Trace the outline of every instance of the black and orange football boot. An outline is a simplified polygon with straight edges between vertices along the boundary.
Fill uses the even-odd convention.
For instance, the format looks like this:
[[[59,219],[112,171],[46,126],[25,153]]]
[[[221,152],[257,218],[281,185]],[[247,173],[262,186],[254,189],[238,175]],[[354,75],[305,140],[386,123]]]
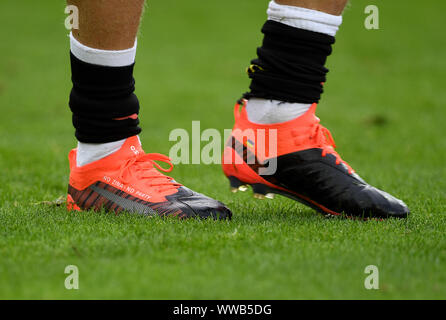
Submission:
[[[317,104],[313,104],[305,114],[293,120],[277,124],[256,124],[249,121],[246,110],[247,100],[243,99],[235,105],[235,124],[225,148],[222,165],[224,173],[228,178],[233,192],[246,190],[249,184],[252,188],[256,198],[272,198],[276,193],[298,201],[325,215],[364,218],[406,218],[409,213],[408,207],[400,200],[366,183],[339,155],[335,150],[335,143],[328,129],[322,126],[319,119],[315,114]]]
[[[134,136],[127,139],[120,150],[104,158],[81,167],[76,166],[77,149],[72,149],[69,155],[70,167],[70,174],[67,201],[68,210],[99,210],[104,209],[110,212],[119,213],[123,211],[151,216],[190,218],[230,219],[232,215],[231,211],[222,203],[191,190],[158,171],[170,172],[173,167],[168,157],[161,154],[145,154],[142,148],[138,137]],[[164,162],[169,165],[169,169],[163,169],[156,161]]]

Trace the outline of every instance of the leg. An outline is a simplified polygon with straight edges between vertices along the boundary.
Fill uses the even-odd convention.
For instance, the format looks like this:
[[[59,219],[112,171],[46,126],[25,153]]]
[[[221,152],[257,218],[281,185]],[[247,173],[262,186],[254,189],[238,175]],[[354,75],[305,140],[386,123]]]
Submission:
[[[182,218],[192,217],[222,219],[231,218],[231,212],[221,203],[190,190],[158,171],[170,172],[173,166],[168,157],[158,154],[144,154],[138,135],[141,131],[138,125],[139,101],[134,93],[135,83],[133,72],[136,50],[136,37],[144,4],[144,0],[69,0],[69,4],[77,6],[79,10],[79,30],[74,30],[70,36],[71,48],[70,54],[73,86],[69,104],[73,114],[73,123],[78,141],[78,148],[71,151],[69,157],[71,170],[67,198],[68,208],[72,210],[104,209],[117,213],[125,210],[145,215],[174,216]],[[170,170],[163,169],[154,161],[161,161],[170,164]]]
[[[134,45],[142,14],[144,4],[144,0],[110,0],[102,1],[68,0],[68,4],[77,6],[79,10],[79,22],[80,28],[73,31],[73,36],[81,43],[89,47],[106,50],[122,50],[134,47]]]
[[[335,42],[334,37],[342,21],[341,14],[348,0],[282,0],[280,1],[271,1],[268,11],[268,21],[265,25],[263,31],[265,35],[265,45],[259,49],[259,59],[253,60],[250,70],[250,76],[253,80],[250,93],[244,97],[251,98],[247,108],[250,119],[256,122],[281,122],[290,120],[304,114],[310,107],[312,103],[319,101],[322,91],[322,85],[326,80],[325,76],[328,71],[324,66],[327,58],[331,53],[331,46]],[[264,79],[262,73],[255,74],[255,70],[262,61],[271,64],[281,64],[274,67],[276,73],[281,73],[275,87],[273,81]],[[278,43],[290,41],[289,37],[294,39],[286,47]],[[271,74],[269,76],[277,80],[277,75]],[[289,64],[294,64],[294,69],[290,68]]]
[[[268,10],[268,20],[263,27],[264,39],[262,46],[257,51],[258,57],[252,61],[247,73],[252,80],[249,92],[237,103],[235,113],[236,121],[232,135],[225,149],[223,169],[230,182],[233,191],[246,189],[245,184],[252,185],[256,198],[272,197],[274,193],[284,195],[309,206],[326,215],[342,215],[361,217],[406,217],[409,211],[404,203],[388,194],[369,185],[357,175],[335,150],[334,141],[329,131],[320,124],[315,112],[328,71],[325,67],[326,59],[331,53],[334,37],[342,21],[341,14],[346,4],[346,0],[278,0],[270,2]],[[247,138],[244,134],[252,131],[257,132],[256,138],[260,141],[247,143]],[[270,167],[274,163],[273,170],[263,170]]]
[[[79,142],[78,164],[86,164],[98,159],[105,153],[110,153],[120,148],[126,138],[133,136],[141,131],[138,125],[139,104],[134,92],[133,68],[136,54],[136,37],[143,8],[144,0],[109,0],[105,1],[99,0],[88,1],[78,0],[69,0],[68,4],[77,6],[79,11],[79,29],[72,30],[71,39],[71,56],[73,87],[70,98],[70,107],[73,112],[73,122]],[[110,88],[114,88],[117,94],[113,97],[110,92]]]

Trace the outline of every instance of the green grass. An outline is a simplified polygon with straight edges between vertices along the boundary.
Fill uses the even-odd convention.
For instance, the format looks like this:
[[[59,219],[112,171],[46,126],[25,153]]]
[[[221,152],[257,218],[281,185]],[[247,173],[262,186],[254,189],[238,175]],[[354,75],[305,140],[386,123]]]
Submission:
[[[402,198],[414,213],[405,221],[365,222],[323,218],[310,209],[284,198],[257,202],[250,193],[232,195],[218,165],[178,165],[171,175],[190,187],[225,202],[236,214],[231,222],[161,220],[129,215],[115,216],[102,213],[67,213],[64,209],[35,203],[65,195],[68,175],[67,153],[75,144],[67,101],[70,85],[67,32],[64,28],[63,1],[1,0],[0,8],[0,143],[0,298],[75,299],[113,298],[192,299],[252,298],[257,299],[345,298],[350,299],[446,298],[446,141],[444,133],[446,94],[444,86],[446,44],[438,34],[445,26],[445,2],[375,1],[381,11],[381,30],[369,31],[363,27],[364,9],[370,1],[355,0],[346,12],[344,22],[328,65],[331,70],[318,114],[334,134],[341,154],[369,182]],[[261,40],[260,27],[264,21],[267,1],[189,1],[151,1],[141,29],[136,71],[137,89],[143,108],[141,113],[143,130],[141,137],[146,151],[168,153],[173,143],[168,141],[169,132],[175,128],[191,129],[191,120],[201,120],[201,127],[223,129],[232,127],[232,105],[250,83],[243,72]],[[372,263],[380,269],[380,290],[364,290],[364,268]],[[80,290],[65,290],[64,267],[77,264],[80,272]]]

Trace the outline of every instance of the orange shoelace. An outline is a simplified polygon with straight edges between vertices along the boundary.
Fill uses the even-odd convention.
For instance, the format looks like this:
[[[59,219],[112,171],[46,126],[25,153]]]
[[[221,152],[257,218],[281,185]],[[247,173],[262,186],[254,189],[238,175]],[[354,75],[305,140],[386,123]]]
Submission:
[[[339,154],[335,151],[336,145],[330,131],[326,128],[318,123],[317,123],[312,126],[310,135],[310,139],[313,139],[320,148],[322,148],[322,156],[324,157],[328,154],[333,154],[336,158],[336,165],[344,164],[347,167],[349,175],[355,172],[353,168],[349,164],[343,160]]]
[[[148,154],[141,154],[130,158],[121,165],[119,178],[126,183],[134,179],[141,180],[143,179],[146,184],[151,187],[155,187],[158,192],[168,191],[182,186],[181,184],[174,182],[173,178],[163,174],[158,171],[159,170],[163,172],[171,172],[173,168],[173,165],[170,158],[162,154],[156,153],[152,153]],[[156,161],[160,161],[168,164],[170,168],[166,169],[160,166]]]

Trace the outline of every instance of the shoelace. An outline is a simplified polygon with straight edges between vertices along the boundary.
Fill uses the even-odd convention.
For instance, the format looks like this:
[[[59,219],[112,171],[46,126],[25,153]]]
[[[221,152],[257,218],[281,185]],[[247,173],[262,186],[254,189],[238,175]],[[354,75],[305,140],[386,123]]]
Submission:
[[[340,165],[342,163],[347,167],[349,175],[355,172],[353,168],[349,164],[343,160],[339,154],[335,151],[336,145],[330,131],[326,128],[318,123],[316,123],[312,128],[310,136],[310,139],[314,139],[318,145],[322,148],[322,156],[324,157],[328,154],[333,154],[336,158],[336,165]]]
[[[161,192],[169,190],[173,188],[177,189],[181,184],[174,182],[172,178],[159,172],[155,168],[163,172],[171,172],[173,168],[173,165],[170,158],[162,154],[156,153],[152,153],[148,154],[142,154],[129,158],[121,167],[119,177],[123,182],[127,183],[130,180],[125,177],[126,173],[137,180],[144,179],[146,184],[151,187],[157,187],[157,191]],[[160,166],[156,161],[160,161],[168,164],[170,168],[166,169]]]

